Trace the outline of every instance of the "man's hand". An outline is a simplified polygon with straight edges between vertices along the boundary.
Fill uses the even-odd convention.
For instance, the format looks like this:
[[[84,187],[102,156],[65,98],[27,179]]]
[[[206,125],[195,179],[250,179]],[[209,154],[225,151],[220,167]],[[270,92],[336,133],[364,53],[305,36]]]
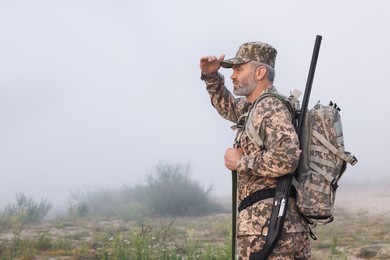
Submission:
[[[225,158],[225,166],[230,170],[237,170],[237,165],[236,167],[237,162],[239,159],[243,154],[243,153],[242,149],[234,148],[228,148],[225,153],[224,160]]]
[[[205,56],[200,59],[200,68],[202,72],[203,73],[207,75],[213,74],[214,73],[218,71],[220,67],[221,67],[220,62],[224,60],[225,55],[223,53],[219,58],[218,60],[216,56]]]

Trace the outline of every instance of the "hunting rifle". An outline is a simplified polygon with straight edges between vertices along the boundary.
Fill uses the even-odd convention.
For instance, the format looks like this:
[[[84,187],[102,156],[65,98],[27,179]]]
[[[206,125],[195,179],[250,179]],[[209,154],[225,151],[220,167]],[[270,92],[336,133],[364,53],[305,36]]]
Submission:
[[[250,260],[264,260],[269,256],[279,239],[281,235],[282,230],[290,195],[292,180],[295,174],[288,174],[279,178],[278,177],[272,211],[268,226],[268,232],[265,244],[262,250],[251,254],[250,256]],[[323,37],[317,34],[316,39],[306,85],[301,109],[295,117],[295,122],[298,118],[298,125],[295,124],[299,139],[301,139],[304,120],[306,115],[308,105],[318,57],[322,38]]]
[[[257,252],[251,253],[250,260],[265,260],[271,253],[276,244],[280,238],[288,205],[293,178],[296,173],[292,174],[288,174],[277,179],[277,183],[271,215],[268,223],[268,230],[266,236],[266,241],[261,251]],[[301,108],[295,115],[294,121],[294,125],[300,139],[302,134],[303,125],[307,110],[315,72],[322,38],[323,37],[317,34],[314,47],[304,95]],[[233,170],[232,175],[232,222],[232,260],[236,258],[235,254],[236,248],[236,231],[237,203],[237,172]]]

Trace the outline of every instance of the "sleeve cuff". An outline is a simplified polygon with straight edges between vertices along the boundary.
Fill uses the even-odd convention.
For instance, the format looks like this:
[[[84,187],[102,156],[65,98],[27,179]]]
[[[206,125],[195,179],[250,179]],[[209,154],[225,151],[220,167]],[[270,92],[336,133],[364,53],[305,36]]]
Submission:
[[[247,172],[249,170],[253,170],[254,163],[255,159],[246,155],[240,157],[236,164],[238,173],[239,172]]]
[[[200,79],[204,81],[210,81],[218,79],[218,72],[215,72],[211,74],[205,74],[202,72],[201,71],[201,75]]]

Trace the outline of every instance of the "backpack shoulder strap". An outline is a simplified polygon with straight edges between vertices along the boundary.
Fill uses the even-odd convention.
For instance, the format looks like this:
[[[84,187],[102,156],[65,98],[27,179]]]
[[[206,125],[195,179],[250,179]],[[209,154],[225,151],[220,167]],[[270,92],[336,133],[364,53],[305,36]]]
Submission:
[[[263,141],[265,137],[265,131],[261,126],[260,128],[260,132],[257,132],[254,125],[252,120],[253,112],[259,102],[265,98],[270,97],[274,97],[280,100],[287,107],[291,114],[293,119],[295,118],[295,103],[293,106],[293,103],[297,102],[299,95],[297,96],[291,95],[290,97],[286,97],[280,93],[276,91],[272,91],[274,92],[267,92],[261,95],[254,103],[251,109],[248,113],[245,125],[245,131],[251,141],[259,147],[263,147]]]

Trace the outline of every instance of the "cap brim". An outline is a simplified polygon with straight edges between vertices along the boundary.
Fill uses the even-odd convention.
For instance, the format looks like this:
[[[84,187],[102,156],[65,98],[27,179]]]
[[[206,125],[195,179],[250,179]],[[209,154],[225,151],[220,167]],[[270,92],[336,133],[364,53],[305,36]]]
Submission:
[[[243,64],[248,62],[250,61],[240,58],[230,58],[232,59],[225,60],[220,62],[220,65],[224,68],[231,68],[235,65]]]

